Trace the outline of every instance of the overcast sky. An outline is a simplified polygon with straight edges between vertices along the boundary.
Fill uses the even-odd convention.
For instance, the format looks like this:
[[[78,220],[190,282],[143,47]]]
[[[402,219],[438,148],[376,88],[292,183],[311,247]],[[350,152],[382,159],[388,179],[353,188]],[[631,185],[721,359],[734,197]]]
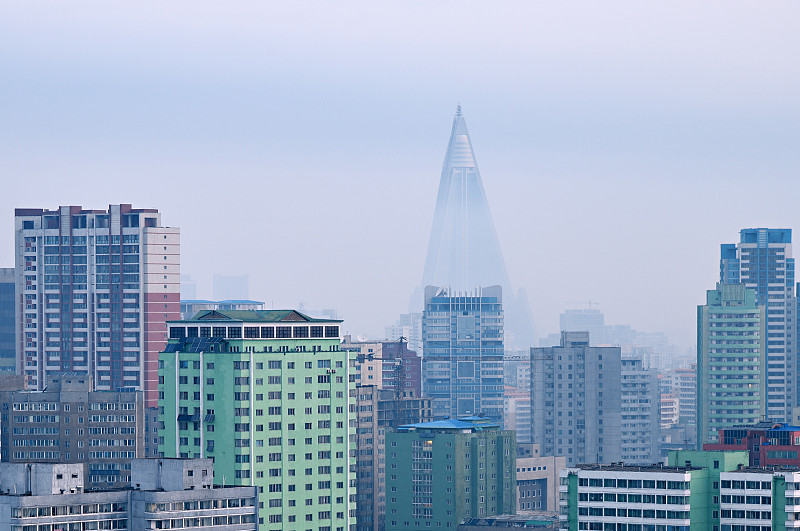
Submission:
[[[456,103],[462,104],[513,286],[527,289],[538,334],[557,331],[559,312],[597,302],[609,323],[668,333],[675,343],[688,348],[695,340],[696,309],[718,278],[720,242],[736,242],[740,228],[763,226],[799,229],[800,121],[800,2],[787,2],[281,2],[8,2],[0,7],[0,177],[0,266],[13,266],[13,208],[75,204],[94,209],[121,202],[160,209],[163,223],[182,230],[182,271],[198,280],[198,296],[210,298],[212,273],[250,274],[251,297],[282,307],[338,308],[348,332],[377,336],[406,309],[414,287],[420,282],[441,169]]]

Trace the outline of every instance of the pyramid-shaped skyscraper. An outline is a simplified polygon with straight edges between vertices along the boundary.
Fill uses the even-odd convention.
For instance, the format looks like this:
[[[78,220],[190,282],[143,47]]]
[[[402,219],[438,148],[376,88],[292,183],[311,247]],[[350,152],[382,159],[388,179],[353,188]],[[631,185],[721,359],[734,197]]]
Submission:
[[[534,345],[533,329],[527,300],[523,291],[517,294],[512,290],[464,117],[459,106],[456,113],[442,171],[433,223],[422,282],[412,301],[412,311],[419,311],[422,307],[422,293],[426,285],[450,288],[450,292],[467,292],[479,287],[502,286],[506,330],[513,334],[513,345],[524,348]]]

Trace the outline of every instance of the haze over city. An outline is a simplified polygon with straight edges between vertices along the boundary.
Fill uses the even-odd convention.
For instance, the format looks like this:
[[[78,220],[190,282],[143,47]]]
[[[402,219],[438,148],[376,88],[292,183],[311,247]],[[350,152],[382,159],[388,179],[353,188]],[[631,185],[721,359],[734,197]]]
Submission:
[[[800,228],[794,192],[799,169],[800,5],[791,2],[706,4],[616,2],[576,6],[551,3],[400,2],[391,4],[305,2],[288,4],[177,2],[170,5],[90,2],[81,4],[6,4],[0,26],[0,169],[7,192],[0,197],[1,263],[13,265],[13,210],[19,207],[53,208],[69,204],[98,209],[121,202],[160,209],[163,225],[181,228],[181,269],[198,281],[198,296],[210,298],[212,273],[249,274],[251,297],[276,307],[336,308],[348,332],[376,337],[408,307],[409,297],[421,279],[443,159],[457,103],[463,107],[512,286],[527,290],[537,334],[556,332],[560,311],[598,303],[608,322],[668,333],[673,343],[688,349],[695,342],[696,307],[719,278],[719,242],[736,242],[742,227]]]

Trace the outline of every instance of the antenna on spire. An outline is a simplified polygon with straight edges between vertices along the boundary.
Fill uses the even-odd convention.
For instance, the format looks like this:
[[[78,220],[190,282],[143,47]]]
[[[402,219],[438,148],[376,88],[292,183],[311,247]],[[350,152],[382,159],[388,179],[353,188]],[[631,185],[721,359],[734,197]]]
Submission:
[[[457,105],[456,116],[458,117],[462,116],[462,112],[460,103],[458,104]]]

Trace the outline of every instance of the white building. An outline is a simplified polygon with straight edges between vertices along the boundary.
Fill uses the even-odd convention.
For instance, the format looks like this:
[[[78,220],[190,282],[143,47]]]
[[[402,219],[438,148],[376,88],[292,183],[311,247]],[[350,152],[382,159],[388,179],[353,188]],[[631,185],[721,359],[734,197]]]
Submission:
[[[700,468],[690,467],[599,465],[582,465],[562,471],[560,481],[560,517],[563,529],[586,529],[655,530],[690,531],[690,488],[693,472],[702,472]],[[569,500],[574,497],[577,501],[577,511],[569,506]]]
[[[721,531],[757,530],[761,531],[777,529],[800,529],[800,469],[772,470],[761,468],[744,468],[740,470],[720,473],[720,517]]]

